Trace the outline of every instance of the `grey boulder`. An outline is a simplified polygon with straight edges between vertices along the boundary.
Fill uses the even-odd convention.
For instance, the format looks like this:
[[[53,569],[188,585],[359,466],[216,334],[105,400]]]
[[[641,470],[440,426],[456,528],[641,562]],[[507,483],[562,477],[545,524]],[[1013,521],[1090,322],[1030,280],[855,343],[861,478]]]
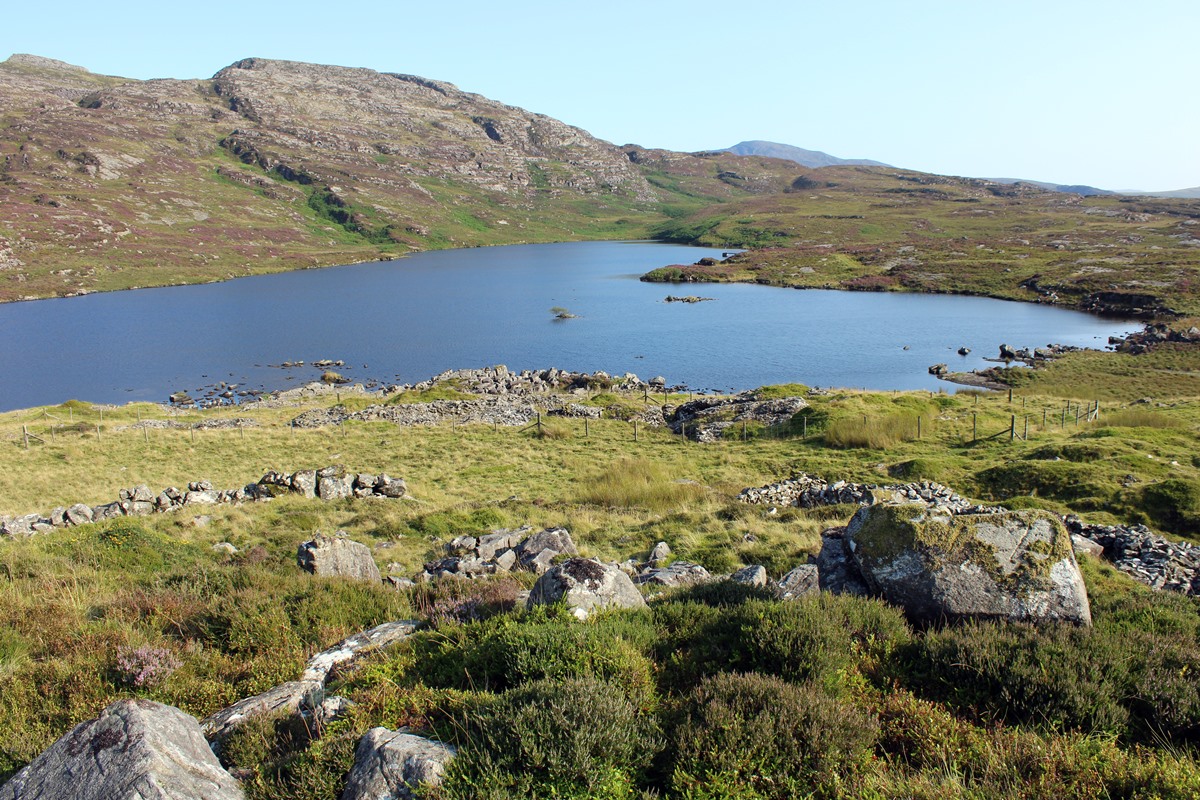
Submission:
[[[597,560],[576,557],[552,567],[539,578],[532,588],[528,602],[530,608],[538,605],[564,602],[578,619],[585,619],[594,610],[608,608],[636,608],[645,607],[645,600],[628,576],[614,565],[603,564]]]
[[[394,731],[381,727],[370,729],[360,740],[355,750],[355,762],[348,776],[341,800],[407,800],[414,797],[413,790],[420,786],[431,787],[440,784],[446,766],[455,756],[455,749],[451,746],[410,734],[404,731]]]
[[[56,800],[63,797],[84,800],[238,800],[244,797],[240,786],[221,766],[206,741],[196,720],[177,708],[142,699],[118,701],[107,707],[98,718],[77,725],[0,788],[0,800]]]
[[[969,618],[993,618],[1036,623],[1054,621],[1091,625],[1090,607],[1083,580],[1075,560],[1071,539],[1061,520],[1045,512],[1025,511],[950,516],[933,513],[924,503],[874,505],[859,510],[847,526],[846,543],[861,574],[871,590],[904,609],[911,618],[922,621]]]
[[[348,539],[342,530],[333,536],[318,534],[313,540],[300,544],[297,554],[297,562],[300,567],[311,574],[324,577],[341,577],[377,583],[383,580],[369,548],[362,544]]]

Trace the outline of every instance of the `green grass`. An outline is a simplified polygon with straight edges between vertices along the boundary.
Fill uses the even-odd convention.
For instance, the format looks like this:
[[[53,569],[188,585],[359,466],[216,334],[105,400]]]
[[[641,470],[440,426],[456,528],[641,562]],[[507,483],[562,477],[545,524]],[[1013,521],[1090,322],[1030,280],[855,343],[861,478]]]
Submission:
[[[0,772],[11,773],[64,732],[118,697],[140,694],[203,715],[297,675],[310,654],[375,622],[426,613],[439,627],[363,664],[330,689],[358,702],[355,712],[307,748],[285,721],[263,721],[241,732],[226,757],[244,769],[250,798],[335,797],[359,736],[373,725],[405,725],[451,738],[471,729],[450,793],[490,775],[518,776],[495,796],[629,796],[819,796],[1027,797],[1025,778],[1044,796],[1184,796],[1198,783],[1187,676],[1197,646],[1196,601],[1151,594],[1110,569],[1088,566],[1095,632],[1033,635],[999,626],[916,632],[878,601],[829,597],[800,605],[726,592],[666,593],[645,613],[603,615],[584,625],[555,612],[509,615],[520,583],[468,584],[407,593],[304,576],[294,567],[296,545],[319,531],[343,529],[374,548],[379,565],[414,574],[454,536],[514,527],[565,525],[584,553],[613,561],[643,556],[657,541],[719,573],[761,562],[776,578],[817,551],[822,528],[843,522],[854,508],[779,511],[733,502],[736,492],[802,471],[869,483],[934,477],[970,496],[1087,513],[1093,519],[1150,519],[1187,535],[1199,505],[1200,469],[1193,462],[1200,408],[1182,397],[1163,407],[1107,408],[1098,423],[1060,424],[1058,397],[1034,395],[839,392],[810,396],[808,436],[794,425],[781,437],[698,445],[663,431],[616,420],[558,420],[555,439],[486,426],[399,428],[383,423],[349,423],[339,429],[290,430],[298,408],[173,412],[181,422],[237,414],[260,423],[244,430],[116,430],[165,411],[148,403],[103,410],[75,400],[46,410],[65,421],[48,442],[24,449],[20,426],[49,424],[40,409],[0,415],[0,513],[112,500],[120,487],[145,482],[155,489],[206,477],[222,488],[242,485],[270,468],[290,470],[336,463],[405,477],[413,499],[386,503],[279,498],[268,504],[206,509],[204,526],[188,512],[86,526],[0,545],[0,708],[8,722],[0,743]],[[535,697],[593,697],[599,681],[612,725],[535,767],[530,735],[560,737],[567,711],[546,700],[526,716],[504,710]],[[708,760],[718,729],[686,720],[725,719],[738,731],[737,698],[775,698],[781,737],[735,737]],[[919,440],[902,434],[872,449],[831,447],[829,429],[864,417],[878,422],[919,416],[931,422]],[[115,671],[115,652],[143,645],[167,650],[182,663],[159,686],[134,690]],[[629,757],[620,737],[633,730],[652,732],[647,762]],[[1029,441],[1007,437],[1013,413],[1032,418]],[[740,758],[768,758],[757,782],[744,779]],[[644,401],[613,392],[592,400],[638,407]],[[242,551],[231,559],[210,547],[229,540]],[[763,396],[791,396],[804,386],[765,388]],[[412,401],[466,393],[436,389]]]

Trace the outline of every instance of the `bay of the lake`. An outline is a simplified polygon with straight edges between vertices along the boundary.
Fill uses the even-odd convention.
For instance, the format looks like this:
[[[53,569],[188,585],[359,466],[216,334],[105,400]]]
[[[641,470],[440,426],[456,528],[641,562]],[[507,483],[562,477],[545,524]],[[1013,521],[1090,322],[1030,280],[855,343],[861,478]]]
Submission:
[[[784,382],[891,390],[955,388],[928,375],[928,366],[945,361],[955,372],[988,366],[981,357],[997,355],[1001,342],[1018,349],[1055,343],[1102,348],[1109,337],[1140,326],[1046,306],[960,296],[797,290],[738,284],[665,285],[639,282],[637,276],[656,267],[721,255],[717,250],[644,242],[581,242],[425,252],[398,260],[244,278],[215,284],[147,289],[0,305],[0,410],[55,404],[74,398],[92,402],[165,401],[172,391],[195,391],[223,380],[246,389],[280,390],[319,378],[321,370],[309,366],[286,370],[273,366],[288,361],[345,360],[340,372],[355,381],[414,383],[449,369],[505,364],[515,370],[549,368],[660,376],[695,390],[737,390]],[[667,295],[703,295],[713,300],[694,304],[663,302]],[[556,321],[550,308],[566,308],[578,318]],[[965,358],[955,352],[964,345],[973,351]]]

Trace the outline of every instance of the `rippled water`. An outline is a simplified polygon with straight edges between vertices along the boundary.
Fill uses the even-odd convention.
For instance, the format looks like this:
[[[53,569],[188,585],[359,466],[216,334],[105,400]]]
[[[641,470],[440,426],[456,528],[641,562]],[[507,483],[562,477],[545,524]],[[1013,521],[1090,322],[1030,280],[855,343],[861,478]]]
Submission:
[[[216,284],[142,290],[0,305],[0,409],[11,409],[79,399],[97,402],[164,401],[169,393],[229,381],[251,388],[279,389],[318,378],[320,369],[274,369],[282,361],[346,360],[340,372],[357,381],[416,382],[447,369],[505,364],[516,370],[551,367],[657,376],[698,389],[729,390],[783,382],[882,389],[954,388],[927,375],[928,365],[945,361],[955,370],[981,367],[1003,342],[1018,348],[1057,343],[1102,347],[1109,336],[1139,326],[1042,306],[969,297],[796,290],[750,285],[669,285],[640,283],[636,276],[661,265],[692,262],[720,251],[644,242],[584,242],[428,252],[400,260],[247,278]],[[667,294],[699,294],[715,300],[698,304],[664,303]],[[579,317],[556,322],[549,308],[563,306]],[[961,345],[974,349],[968,358],[955,353]]]

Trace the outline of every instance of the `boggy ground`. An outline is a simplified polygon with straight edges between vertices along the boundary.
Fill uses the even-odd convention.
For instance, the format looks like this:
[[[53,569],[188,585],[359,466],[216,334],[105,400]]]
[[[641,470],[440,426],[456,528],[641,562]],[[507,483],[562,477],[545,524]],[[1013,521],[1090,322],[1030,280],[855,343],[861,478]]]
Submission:
[[[1196,401],[1183,382],[1145,403],[1114,371],[1095,422],[1074,419],[1094,398],[1061,399],[1064,385],[1047,382],[1006,394],[809,392],[802,386],[770,387],[764,396],[804,395],[811,405],[785,426],[737,428],[725,440],[702,445],[658,429],[612,418],[618,410],[686,401],[686,396],[575,395],[572,399],[610,409],[601,421],[559,419],[538,431],[480,426],[398,427],[381,421],[292,430],[291,418],[338,398],[184,413],[146,404],[100,410],[79,402],[0,415],[0,514],[111,500],[122,487],[145,483],[156,489],[200,479],[235,488],[274,468],[286,471],[335,463],[405,477],[412,498],[397,502],[282,498],[266,503],[113,521],[0,543],[0,701],[7,724],[0,740],[0,772],[9,775],[72,726],[121,696],[146,695],[202,716],[298,675],[306,657],[351,633],[390,619],[432,618],[436,627],[340,676],[332,688],[359,705],[313,743],[284,722],[249,725],[223,752],[252,797],[337,798],[358,736],[372,725],[409,726],[463,746],[442,795],[468,797],[1194,797],[1200,780],[1195,748],[1200,729],[1200,605],[1184,597],[1150,592],[1100,563],[1084,560],[1096,627],[1087,630],[980,624],[919,630],[881,602],[829,597],[787,605],[760,594],[702,590],[660,597],[644,612],[613,613],[584,624],[555,612],[507,613],[526,578],[401,590],[305,576],[295,566],[295,546],[317,532],[341,529],[372,546],[384,573],[413,574],[453,536],[522,525],[567,527],[585,554],[613,560],[644,555],[656,541],[718,573],[759,562],[777,578],[817,549],[821,529],[844,522],[853,508],[771,510],[734,502],[737,491],[801,471],[865,482],[931,477],[988,503],[1079,512],[1096,521],[1144,521],[1172,535],[1197,539]],[[138,686],[121,657],[144,645],[175,667]],[[203,429],[138,427],[139,416],[187,423],[233,415],[256,426]],[[223,540],[239,548],[233,557],[210,548]],[[380,398],[342,397],[351,409]],[[24,448],[24,429],[45,438]]]

